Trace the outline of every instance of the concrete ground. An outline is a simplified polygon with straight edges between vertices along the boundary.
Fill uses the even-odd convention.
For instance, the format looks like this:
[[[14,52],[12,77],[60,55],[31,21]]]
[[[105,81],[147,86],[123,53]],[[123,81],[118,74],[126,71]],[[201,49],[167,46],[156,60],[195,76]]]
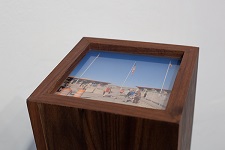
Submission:
[[[157,109],[163,109],[165,108],[155,103],[149,99],[144,99],[146,98],[142,97],[141,98],[138,102],[139,103],[133,103],[133,100],[130,98],[125,97],[125,95],[121,95],[119,94],[115,96],[110,94],[106,94],[104,97],[103,94],[96,94],[88,92],[86,92],[80,97],[83,98],[96,100],[103,101],[117,103],[122,104],[135,106],[148,108]]]

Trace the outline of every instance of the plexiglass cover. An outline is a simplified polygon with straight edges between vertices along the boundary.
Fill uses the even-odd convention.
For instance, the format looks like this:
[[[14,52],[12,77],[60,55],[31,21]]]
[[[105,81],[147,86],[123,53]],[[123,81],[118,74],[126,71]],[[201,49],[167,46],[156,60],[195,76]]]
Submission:
[[[141,55],[128,54],[122,53],[101,51],[97,50],[90,50],[71,73],[58,89],[55,94],[66,96],[79,97],[86,99],[102,101],[122,104],[155,109],[165,110],[168,102],[177,73],[178,72],[181,60],[176,58],[160,57]]]

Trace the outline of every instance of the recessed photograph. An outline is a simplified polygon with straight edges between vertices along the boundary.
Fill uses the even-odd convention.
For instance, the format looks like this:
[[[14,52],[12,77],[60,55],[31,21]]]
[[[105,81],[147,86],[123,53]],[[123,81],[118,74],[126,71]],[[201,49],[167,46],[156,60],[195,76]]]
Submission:
[[[90,50],[83,58],[75,68],[57,90],[54,94],[65,96],[69,96],[81,98],[86,99],[95,100],[134,106],[155,109],[165,110],[172,90],[175,79],[181,63],[181,59],[175,58],[154,56],[122,53],[96,50]]]

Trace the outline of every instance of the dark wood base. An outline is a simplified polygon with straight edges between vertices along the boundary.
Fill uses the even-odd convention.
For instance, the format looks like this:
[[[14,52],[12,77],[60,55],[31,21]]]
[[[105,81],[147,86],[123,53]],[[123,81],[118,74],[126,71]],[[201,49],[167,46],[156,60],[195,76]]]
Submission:
[[[38,150],[71,150],[75,149],[80,150],[153,150],[190,150],[193,118],[197,75],[198,57],[198,48],[194,47],[151,43],[114,40],[90,38],[83,38],[78,44],[40,85],[28,99],[27,103],[36,144]],[[79,98],[55,95],[54,93],[64,80],[83,57],[90,49],[103,50],[137,54],[183,58],[174,84],[166,110],[156,110],[100,101],[90,100]]]

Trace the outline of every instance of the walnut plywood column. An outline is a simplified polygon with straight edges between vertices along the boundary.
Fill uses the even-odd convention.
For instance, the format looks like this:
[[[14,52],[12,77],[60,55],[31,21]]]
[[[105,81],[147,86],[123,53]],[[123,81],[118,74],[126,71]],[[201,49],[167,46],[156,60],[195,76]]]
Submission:
[[[38,150],[69,150],[73,149],[84,150],[148,150],[189,150],[191,145],[191,138],[193,119],[197,77],[198,55],[198,47],[163,44],[117,40],[94,38],[83,38],[46,78],[31,95],[27,101],[28,110],[36,144]],[[138,55],[171,58],[177,58],[181,60],[180,67],[177,73],[171,93],[166,108],[161,110],[141,107],[136,107],[134,104],[128,105],[106,101],[94,100],[79,96],[80,97],[57,95],[55,93],[73,70],[90,50],[99,50],[107,52],[116,52],[124,54],[133,54]],[[74,90],[70,90],[65,95],[75,95]],[[104,84],[108,84],[106,81]]]

